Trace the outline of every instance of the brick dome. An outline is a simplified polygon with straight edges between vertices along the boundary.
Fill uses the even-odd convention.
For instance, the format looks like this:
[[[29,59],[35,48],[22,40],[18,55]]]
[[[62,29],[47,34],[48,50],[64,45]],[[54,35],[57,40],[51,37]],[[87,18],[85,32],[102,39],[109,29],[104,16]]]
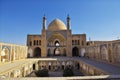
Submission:
[[[49,23],[48,30],[56,31],[54,30],[66,30],[67,29],[64,23],[59,19],[57,19],[53,20],[50,24]]]

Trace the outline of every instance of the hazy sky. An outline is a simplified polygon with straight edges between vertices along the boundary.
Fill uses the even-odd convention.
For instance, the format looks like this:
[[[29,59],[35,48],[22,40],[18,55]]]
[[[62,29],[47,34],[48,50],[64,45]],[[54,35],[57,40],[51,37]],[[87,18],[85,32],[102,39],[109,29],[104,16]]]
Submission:
[[[75,34],[79,34],[86,33],[87,37],[87,41],[88,40],[90,36],[91,40],[114,40],[120,38],[120,0],[0,0],[0,41],[4,42],[20,44],[26,44],[27,36],[27,34],[41,34],[42,24],[42,19],[44,14],[46,15],[47,19],[47,27],[51,21],[56,18],[57,18],[61,19],[66,25],[66,20],[67,14],[69,14],[71,18],[71,25],[72,33]]]

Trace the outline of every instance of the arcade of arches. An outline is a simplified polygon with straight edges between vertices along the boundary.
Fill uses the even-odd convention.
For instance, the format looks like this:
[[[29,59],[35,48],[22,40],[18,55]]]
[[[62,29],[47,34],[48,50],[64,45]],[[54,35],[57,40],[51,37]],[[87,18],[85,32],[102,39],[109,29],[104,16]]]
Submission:
[[[36,35],[27,35],[27,39],[28,53],[28,57],[30,58],[49,57],[58,56],[75,57],[83,57],[90,58],[103,61],[110,63],[120,63],[120,58],[119,60],[120,54],[120,40],[108,41],[86,41],[86,34],[72,34],[72,31],[70,27],[70,20],[69,15],[66,20],[67,20],[67,25],[63,24],[65,23],[60,20],[61,19],[56,19],[52,21],[51,22],[47,27],[46,24],[46,18],[44,15],[43,19],[42,34]],[[36,41],[39,43],[36,45],[34,45],[35,40]],[[40,46],[39,44],[40,41]]]
[[[64,24],[61,20],[57,19],[53,20],[49,25],[47,29],[46,28],[46,19],[44,16],[43,21],[43,25],[42,34],[36,35],[27,35],[27,46],[16,45],[14,44],[0,43],[0,62],[2,65],[8,65],[3,63],[5,63],[9,62],[12,66],[13,67],[9,66],[9,69],[5,69],[8,71],[2,71],[0,74],[1,75],[13,77],[24,77],[28,74],[34,70],[36,70],[46,68],[50,70],[55,70],[53,71],[65,69],[65,67],[73,67],[73,68],[77,67],[79,71],[80,70],[87,75],[87,74],[92,75],[97,75],[106,74],[100,70],[99,70],[96,68],[79,60],[76,60],[76,58],[79,59],[82,57],[87,58],[94,60],[94,59],[98,61],[103,61],[107,63],[114,64],[120,66],[120,40],[108,41],[86,41],[86,34],[72,34],[72,30],[70,28],[70,21],[68,16],[67,21],[67,25]],[[18,61],[19,61],[19,63],[20,64],[16,63],[17,67],[15,68],[14,69],[13,64]],[[63,56],[64,58],[66,60],[63,60]],[[34,59],[29,59],[31,58],[36,58]],[[3,68],[4,70],[4,66],[1,69]],[[72,61],[71,59],[72,57]]]
[[[47,46],[48,47],[47,54],[48,58],[50,56],[66,56],[66,42],[65,37],[61,34],[57,32],[57,33],[52,34],[48,39]]]
[[[0,44],[0,62],[10,62],[16,60],[24,59],[27,58],[27,46],[21,46],[13,44],[1,43]]]
[[[41,49],[38,47],[36,47],[34,51],[34,57],[41,57]]]
[[[79,56],[79,49],[76,47],[75,46],[72,50],[72,56]]]

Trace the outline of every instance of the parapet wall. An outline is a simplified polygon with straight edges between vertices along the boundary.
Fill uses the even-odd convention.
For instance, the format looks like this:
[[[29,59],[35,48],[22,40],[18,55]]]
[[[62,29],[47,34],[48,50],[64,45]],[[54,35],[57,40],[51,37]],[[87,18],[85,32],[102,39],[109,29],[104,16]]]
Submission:
[[[26,46],[18,45],[14,44],[2,43],[0,41],[0,63],[9,62],[22,59],[26,59],[27,57],[27,51],[28,47]]]

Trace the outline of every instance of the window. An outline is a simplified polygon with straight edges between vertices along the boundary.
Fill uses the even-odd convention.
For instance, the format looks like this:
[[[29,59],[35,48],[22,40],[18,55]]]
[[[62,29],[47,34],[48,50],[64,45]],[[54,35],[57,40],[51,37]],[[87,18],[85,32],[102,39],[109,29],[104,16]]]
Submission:
[[[36,45],[36,40],[34,40],[34,45]]]
[[[88,45],[89,45],[88,41],[87,44]]]
[[[79,44],[79,39],[78,41],[78,46]]]
[[[30,41],[29,45],[32,46],[32,41]]]
[[[77,40],[75,40],[75,45],[77,45]]]
[[[38,39],[37,41],[37,46],[38,44]]]
[[[82,41],[82,45],[84,45],[84,41]]]
[[[41,40],[39,40],[39,45],[41,45]]]
[[[55,41],[55,46],[58,47],[60,45],[58,41]]]

